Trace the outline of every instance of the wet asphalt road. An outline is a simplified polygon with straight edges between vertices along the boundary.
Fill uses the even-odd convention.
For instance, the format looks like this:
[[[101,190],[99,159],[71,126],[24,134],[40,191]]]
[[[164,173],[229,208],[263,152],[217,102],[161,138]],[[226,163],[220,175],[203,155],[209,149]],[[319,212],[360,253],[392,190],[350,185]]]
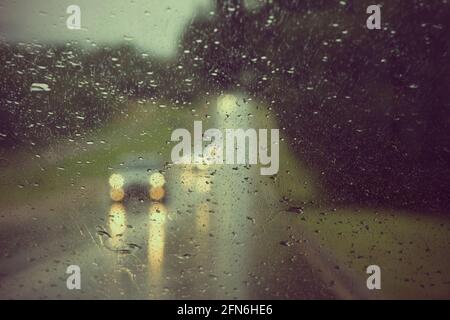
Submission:
[[[132,199],[124,203],[114,203],[105,197],[108,193],[107,182],[93,180],[78,194],[63,192],[48,197],[35,206],[28,205],[4,210],[0,238],[1,257],[0,266],[0,298],[131,299],[317,299],[340,297],[335,282],[324,277],[325,270],[333,267],[314,262],[311,256],[310,240],[303,231],[296,215],[285,212],[275,186],[270,178],[261,176],[258,168],[241,165],[213,165],[202,171],[193,166],[175,166],[167,171],[167,203],[162,204]],[[248,119],[220,113],[214,121],[217,128],[249,127],[253,124]],[[70,265],[78,265],[81,269],[81,290],[67,290],[65,269]]]
[[[153,299],[176,298],[202,299],[211,298],[233,299],[280,298],[331,298],[333,294],[321,279],[315,267],[308,262],[302,250],[303,239],[301,231],[296,231],[278,204],[278,199],[272,195],[270,189],[257,174],[256,168],[235,170],[225,167],[200,171],[188,168],[175,170],[172,177],[178,176],[181,182],[171,186],[167,194],[173,196],[167,204],[133,201],[123,204],[113,203],[109,206],[98,204],[102,210],[89,206],[82,211],[72,212],[70,206],[66,207],[67,221],[62,217],[10,228],[2,233],[2,243],[7,234],[13,242],[6,246],[9,254],[2,258],[2,273],[0,293],[1,298],[149,298]],[[69,291],[66,287],[66,267],[73,264],[81,266],[82,290]],[[60,223],[66,228],[54,228]]]

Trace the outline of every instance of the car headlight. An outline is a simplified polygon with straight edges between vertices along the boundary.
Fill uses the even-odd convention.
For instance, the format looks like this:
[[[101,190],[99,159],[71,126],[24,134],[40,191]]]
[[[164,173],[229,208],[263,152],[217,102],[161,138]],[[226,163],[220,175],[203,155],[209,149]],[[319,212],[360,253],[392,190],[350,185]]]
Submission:
[[[154,172],[156,173],[151,174],[149,178],[149,181],[150,185],[154,188],[163,187],[166,181],[164,175],[159,172]]]
[[[151,199],[155,201],[159,201],[163,199],[165,195],[165,191],[163,187],[152,187],[149,192],[149,195]]]
[[[121,188],[112,188],[110,191],[110,196],[113,201],[122,201],[125,196],[125,193],[123,189]]]
[[[124,183],[124,178],[122,175],[118,174],[112,174],[109,179],[109,183],[112,188],[119,189],[123,187]]]

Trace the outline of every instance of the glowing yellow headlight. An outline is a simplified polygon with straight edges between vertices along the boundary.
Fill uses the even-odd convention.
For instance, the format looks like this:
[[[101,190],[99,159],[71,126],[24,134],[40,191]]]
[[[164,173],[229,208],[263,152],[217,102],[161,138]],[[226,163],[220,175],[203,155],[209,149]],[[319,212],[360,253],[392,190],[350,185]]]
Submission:
[[[152,187],[149,192],[149,195],[152,200],[159,201],[163,199],[165,195],[165,191],[163,187]]]
[[[112,174],[109,179],[109,183],[112,188],[119,189],[123,187],[124,183],[124,179],[122,175],[118,174]]]
[[[165,182],[166,182],[164,177],[163,174],[159,173],[160,172],[156,172],[152,174],[151,174],[149,178],[149,182],[152,187],[156,188],[164,186]]]
[[[125,193],[123,189],[121,188],[115,189],[117,188],[112,188],[110,191],[110,196],[113,201],[121,201],[125,197]]]

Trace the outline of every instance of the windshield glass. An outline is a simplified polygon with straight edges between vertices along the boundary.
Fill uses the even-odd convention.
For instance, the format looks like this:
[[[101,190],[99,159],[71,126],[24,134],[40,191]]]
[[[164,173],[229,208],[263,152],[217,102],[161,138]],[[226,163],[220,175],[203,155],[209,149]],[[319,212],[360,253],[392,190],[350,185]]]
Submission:
[[[450,298],[450,113],[449,84],[450,2],[441,0],[377,1],[271,0],[74,0],[0,0],[0,298],[91,299],[250,299]],[[67,279],[81,271],[81,277]]]

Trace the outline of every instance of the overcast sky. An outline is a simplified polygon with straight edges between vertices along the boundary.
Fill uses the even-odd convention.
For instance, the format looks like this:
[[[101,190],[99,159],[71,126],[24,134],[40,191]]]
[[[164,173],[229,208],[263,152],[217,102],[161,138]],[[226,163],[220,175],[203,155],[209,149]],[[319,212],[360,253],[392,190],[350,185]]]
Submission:
[[[96,43],[129,41],[155,55],[168,57],[176,54],[177,42],[185,26],[198,14],[206,14],[213,9],[211,0],[0,0],[0,29],[1,37],[11,41],[56,41],[79,40],[88,45],[90,40]],[[81,9],[81,19],[83,30],[69,30],[66,26],[66,21],[68,17],[66,10],[69,5],[78,5]]]

